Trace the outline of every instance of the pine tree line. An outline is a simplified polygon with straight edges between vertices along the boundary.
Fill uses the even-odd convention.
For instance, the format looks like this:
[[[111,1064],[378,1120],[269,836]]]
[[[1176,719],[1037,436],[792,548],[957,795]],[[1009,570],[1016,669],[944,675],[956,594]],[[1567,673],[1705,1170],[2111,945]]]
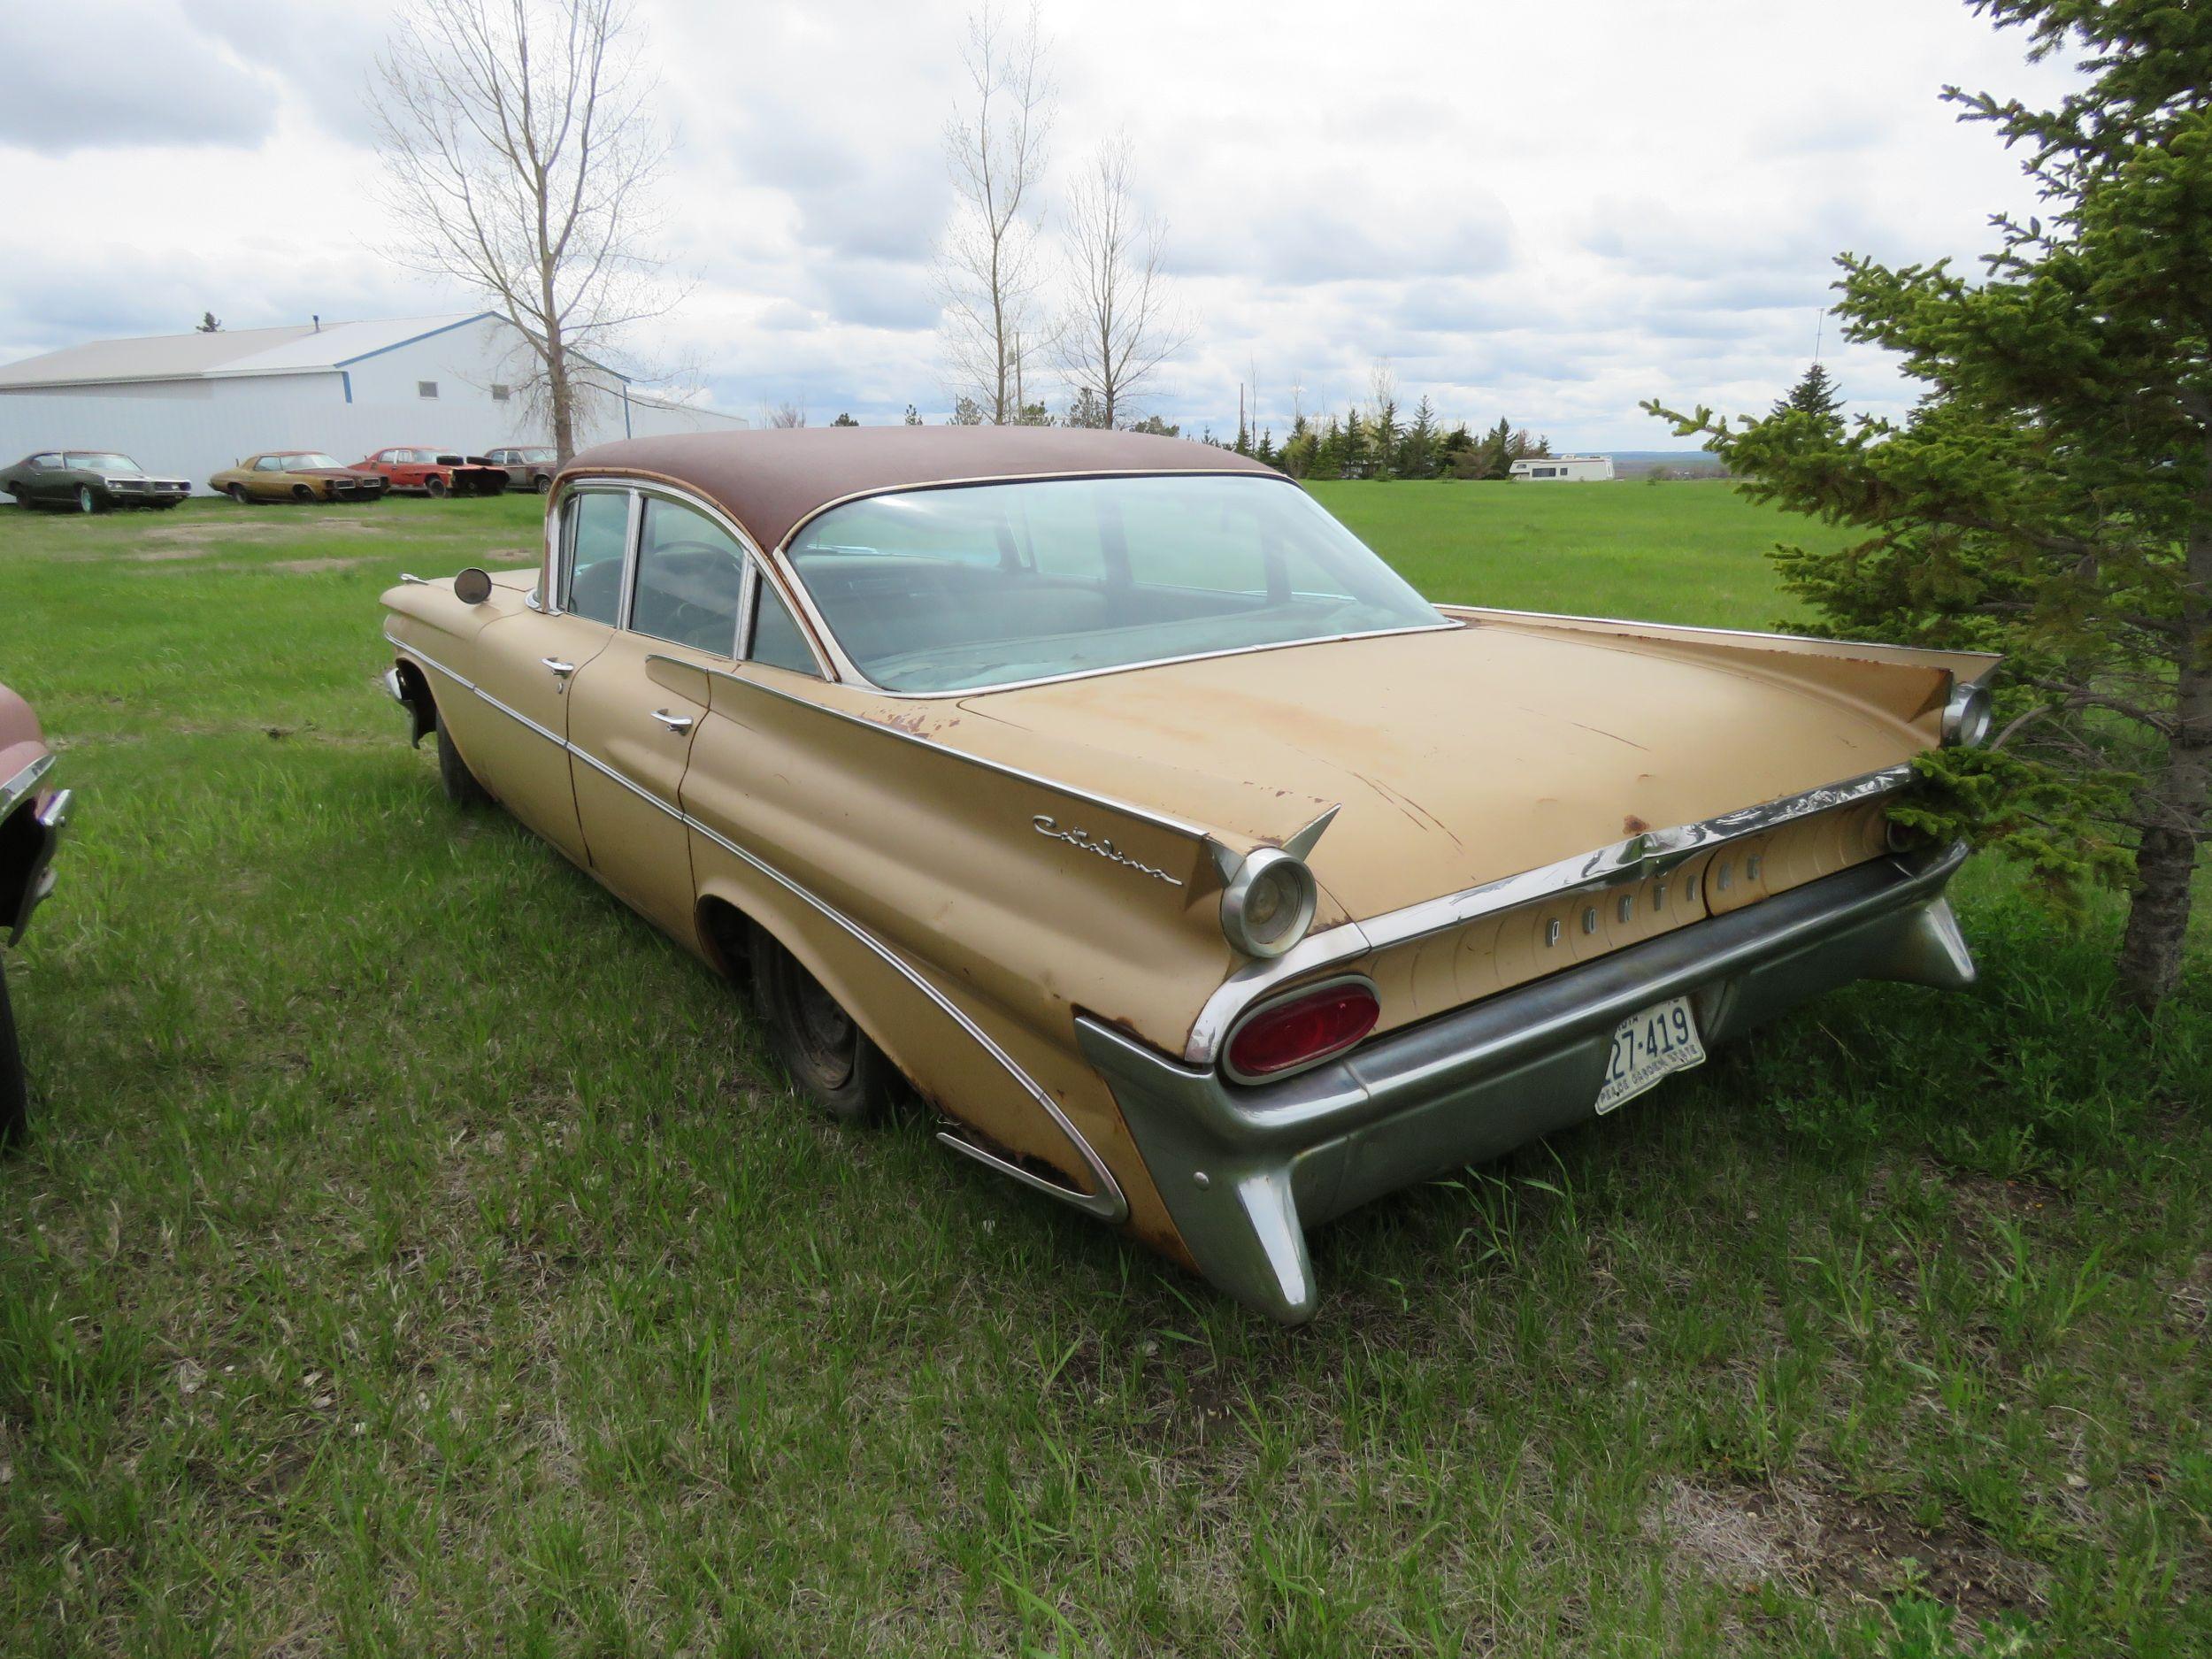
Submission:
[[[1255,439],[1248,428],[1228,448],[1253,456],[1297,478],[1437,479],[1505,480],[1516,460],[1550,456],[1549,440],[1503,419],[1478,436],[1464,420],[1445,427],[1425,395],[1409,419],[1402,417],[1394,399],[1386,398],[1366,409],[1355,403],[1341,419],[1333,414],[1317,422],[1301,413],[1279,449],[1266,428]]]

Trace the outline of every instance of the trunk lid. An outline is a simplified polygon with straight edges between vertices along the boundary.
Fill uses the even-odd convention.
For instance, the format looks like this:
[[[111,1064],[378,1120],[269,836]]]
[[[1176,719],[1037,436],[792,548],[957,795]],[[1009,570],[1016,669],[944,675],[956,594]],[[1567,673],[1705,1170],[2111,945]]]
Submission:
[[[1944,670],[1881,664],[1883,695],[1874,701],[1839,687],[1821,658],[1752,652],[1732,658],[1696,642],[1588,635],[1482,620],[1449,631],[1326,642],[1161,666],[962,698],[949,718],[924,717],[932,739],[1251,841],[1280,841],[1333,803],[1341,808],[1310,862],[1344,916],[1361,918],[1584,853],[1647,829],[1679,826],[1898,764],[1929,745],[1914,719],[1948,687]]]

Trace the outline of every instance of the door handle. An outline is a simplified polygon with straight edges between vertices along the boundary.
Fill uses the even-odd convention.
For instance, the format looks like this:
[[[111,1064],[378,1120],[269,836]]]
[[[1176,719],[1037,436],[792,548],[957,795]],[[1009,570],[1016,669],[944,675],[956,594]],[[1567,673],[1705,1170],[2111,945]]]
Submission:
[[[548,657],[541,659],[542,664],[558,678],[565,680],[575,672],[576,665],[572,663]]]
[[[652,717],[667,727],[670,732],[679,733],[688,732],[695,723],[695,718],[674,714],[664,710],[653,710]]]

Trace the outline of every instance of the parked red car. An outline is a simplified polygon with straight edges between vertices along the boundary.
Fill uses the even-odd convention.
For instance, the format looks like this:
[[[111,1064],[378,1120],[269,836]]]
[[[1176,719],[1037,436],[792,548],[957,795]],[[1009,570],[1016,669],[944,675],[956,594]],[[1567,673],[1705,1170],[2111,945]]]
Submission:
[[[55,759],[27,702],[4,686],[0,686],[0,942],[12,946],[20,941],[32,913],[54,886],[50,861],[66,819],[72,792],[42,788]],[[0,972],[0,1149],[21,1139],[27,1122],[27,1091],[4,973]]]
[[[398,446],[382,449],[356,464],[356,470],[379,474],[388,480],[390,491],[420,493],[432,496],[499,495],[509,487],[507,470],[478,457],[420,447]]]

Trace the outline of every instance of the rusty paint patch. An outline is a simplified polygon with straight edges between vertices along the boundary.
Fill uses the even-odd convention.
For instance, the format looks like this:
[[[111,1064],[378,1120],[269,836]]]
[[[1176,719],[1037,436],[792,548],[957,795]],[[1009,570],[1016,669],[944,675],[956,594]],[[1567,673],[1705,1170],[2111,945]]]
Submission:
[[[1644,820],[1633,814],[1629,814],[1623,819],[1623,832],[1624,835],[1639,834],[1647,832],[1652,827]]]

